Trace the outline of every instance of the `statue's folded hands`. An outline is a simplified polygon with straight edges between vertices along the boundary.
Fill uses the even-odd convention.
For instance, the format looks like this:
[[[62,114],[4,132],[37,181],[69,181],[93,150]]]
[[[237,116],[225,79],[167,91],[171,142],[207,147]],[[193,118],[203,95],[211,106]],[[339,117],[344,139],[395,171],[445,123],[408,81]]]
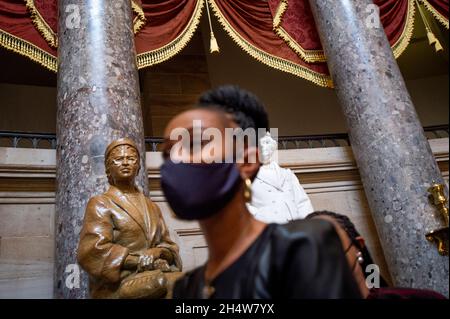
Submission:
[[[165,248],[161,248],[157,247],[159,248],[151,248],[145,251],[144,255],[152,256],[154,260],[161,259],[162,259],[166,260],[169,264],[173,263],[174,259],[173,254],[169,249]]]
[[[164,272],[170,272],[171,270],[171,269],[167,260],[163,259],[158,259],[154,261],[153,264],[154,269],[156,269],[160,270]]]

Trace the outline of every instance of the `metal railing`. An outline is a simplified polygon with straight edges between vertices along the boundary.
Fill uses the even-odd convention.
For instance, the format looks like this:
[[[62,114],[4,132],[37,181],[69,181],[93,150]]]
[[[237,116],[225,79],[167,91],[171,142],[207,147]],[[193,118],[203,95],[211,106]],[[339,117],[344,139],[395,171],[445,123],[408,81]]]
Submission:
[[[278,138],[279,149],[283,150],[292,149],[317,148],[335,147],[346,146],[350,146],[350,142],[348,134],[340,134],[309,135],[301,136],[282,136]],[[41,149],[56,149],[57,142],[55,134],[32,133],[5,131],[0,131],[0,147],[26,148]],[[423,128],[428,139],[432,139],[449,137],[449,125],[440,125],[436,126],[431,126]],[[146,151],[161,151],[161,147],[163,142],[163,138],[157,137],[145,137]]]
[[[43,149],[55,149],[57,144],[56,138],[55,134],[37,133],[18,132],[6,131],[0,131],[0,147],[26,148]]]

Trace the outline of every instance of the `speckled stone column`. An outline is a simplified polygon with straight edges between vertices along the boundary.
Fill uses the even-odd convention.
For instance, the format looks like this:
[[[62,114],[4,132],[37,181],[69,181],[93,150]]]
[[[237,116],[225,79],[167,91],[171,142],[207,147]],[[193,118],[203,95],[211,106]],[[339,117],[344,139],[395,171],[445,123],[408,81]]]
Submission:
[[[311,6],[336,88],[336,92],[347,121],[353,150],[387,262],[395,285],[399,286],[434,289],[448,296],[449,286],[449,270],[448,257],[439,256],[436,246],[426,241],[425,234],[429,231],[443,226],[443,222],[436,210],[427,200],[427,189],[433,181],[443,183],[443,179],[426,138],[401,74],[385,34],[371,0],[310,0]]]
[[[57,156],[56,232],[54,293],[56,298],[89,298],[87,276],[82,270],[79,289],[76,280],[76,253],[86,205],[89,198],[106,190],[107,182],[104,165],[104,152],[108,144],[115,139],[122,137],[131,137],[138,143],[141,153],[141,168],[137,183],[144,191],[148,192],[148,181],[145,175],[143,127],[132,24],[132,14],[129,0],[59,0],[59,54],[57,132],[58,141]]]

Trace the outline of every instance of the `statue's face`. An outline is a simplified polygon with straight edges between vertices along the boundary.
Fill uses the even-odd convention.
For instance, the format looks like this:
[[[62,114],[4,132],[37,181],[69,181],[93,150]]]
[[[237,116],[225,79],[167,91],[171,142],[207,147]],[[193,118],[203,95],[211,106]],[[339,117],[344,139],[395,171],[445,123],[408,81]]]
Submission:
[[[262,156],[262,162],[265,163],[269,163],[271,160],[274,153],[277,149],[277,142],[274,140],[269,136],[264,136],[266,137],[261,138],[260,143],[261,152]]]
[[[114,182],[134,179],[138,173],[139,169],[139,157],[138,153],[134,148],[127,145],[120,145],[112,150],[109,155],[108,164],[108,171]]]

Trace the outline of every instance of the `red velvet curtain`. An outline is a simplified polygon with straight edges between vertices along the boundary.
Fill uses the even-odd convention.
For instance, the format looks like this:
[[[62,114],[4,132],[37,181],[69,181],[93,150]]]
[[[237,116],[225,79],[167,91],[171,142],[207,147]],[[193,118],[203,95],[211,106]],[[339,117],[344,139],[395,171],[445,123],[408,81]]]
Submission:
[[[309,80],[321,86],[332,86],[325,59],[308,0],[141,0],[130,0],[132,5],[138,68],[143,68],[167,60],[182,50],[190,40],[198,25],[204,4],[208,1],[213,11],[226,31],[241,48],[257,60],[269,66]],[[0,0],[0,45],[19,54],[23,55],[56,72],[57,66],[57,0]],[[380,11],[382,23],[396,56],[400,55],[407,47],[413,32],[414,11],[416,0],[374,0]],[[436,18],[448,28],[449,0],[419,0]]]
[[[194,33],[199,23],[204,3],[204,0],[142,0],[142,6],[146,19],[146,24],[135,37],[136,48],[138,56],[138,65],[140,68],[156,64],[168,59],[183,49],[189,41]]]
[[[381,20],[386,34],[394,51],[394,55],[397,57],[401,55],[409,43],[412,35],[414,20],[414,2],[410,0],[374,0],[374,3],[379,6]]]
[[[138,52],[143,52],[157,49],[165,45],[173,40],[183,32],[187,25],[197,4],[197,0],[171,0],[167,1],[161,0],[143,0],[143,8],[147,22],[145,26],[137,36],[136,46]]]
[[[57,65],[56,58],[57,51],[47,42],[38,30],[33,24],[29,10],[27,9],[25,1],[21,0],[0,0],[0,45],[19,54],[24,55],[46,67],[52,70],[56,70]],[[47,15],[43,13],[45,17]]]
[[[318,33],[316,29],[314,20],[308,0],[268,0],[269,7],[273,17],[273,28],[276,34],[284,40],[289,46],[293,50],[304,60],[308,62],[313,62],[324,61],[325,57],[323,53]]]
[[[56,1],[34,0],[25,0],[27,7],[30,12],[32,20],[35,26],[44,38],[49,43],[51,47],[56,48],[57,46],[57,19],[58,5]]]
[[[268,0],[270,9],[274,18],[273,25],[275,31],[291,48],[295,52],[305,61],[310,62],[325,61],[325,57],[323,53],[322,48],[308,0]],[[374,0],[380,11],[381,21],[396,56],[397,58],[404,50],[411,35],[413,24],[412,16],[414,8],[414,0]]]
[[[140,68],[159,63],[170,58],[181,50],[189,41],[198,25],[204,0],[131,0],[134,18],[133,20],[135,35],[136,50],[138,55],[138,67]],[[57,68],[57,19],[58,13],[57,0],[0,0],[0,45],[19,54],[26,56],[55,72]]]
[[[227,32],[239,46],[256,59],[265,64],[289,73],[302,77],[322,86],[331,86],[331,80],[325,63],[308,63],[303,60],[279,37],[273,32],[273,18],[267,2],[263,1],[245,0],[209,0],[213,10],[220,22]]]

